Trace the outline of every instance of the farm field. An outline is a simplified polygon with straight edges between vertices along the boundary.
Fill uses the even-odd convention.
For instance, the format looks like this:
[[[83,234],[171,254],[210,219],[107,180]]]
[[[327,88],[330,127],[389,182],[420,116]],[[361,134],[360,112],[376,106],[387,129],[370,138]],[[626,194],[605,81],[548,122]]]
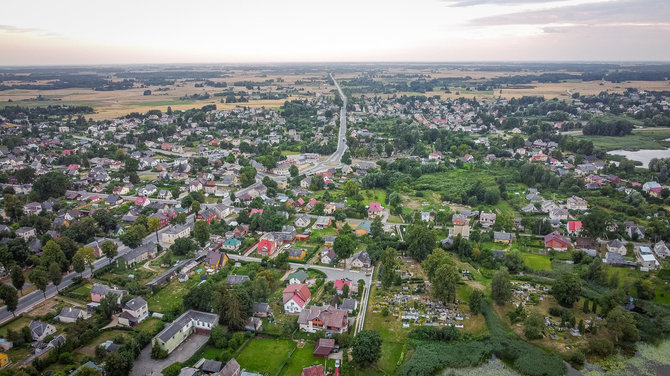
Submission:
[[[634,129],[632,134],[624,137],[598,136],[593,136],[575,135],[576,139],[592,141],[595,147],[603,148],[609,151],[621,149],[631,151],[636,151],[642,149],[664,149],[670,146],[670,142],[662,140],[670,139],[670,128],[645,128],[641,129]]]

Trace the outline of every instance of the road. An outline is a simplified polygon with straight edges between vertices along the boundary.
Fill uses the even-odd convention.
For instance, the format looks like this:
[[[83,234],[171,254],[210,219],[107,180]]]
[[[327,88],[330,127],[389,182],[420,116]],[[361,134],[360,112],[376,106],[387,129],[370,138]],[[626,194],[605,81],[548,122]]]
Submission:
[[[17,306],[16,314],[22,313],[30,310],[36,305],[45,300],[43,292],[37,289],[31,293],[21,297]],[[58,291],[63,289],[69,286],[73,283],[73,279],[80,274],[72,272],[64,276],[62,281],[57,290],[53,284],[49,284],[46,290],[47,299],[57,295]],[[110,264],[110,259],[103,257],[93,262],[93,269],[97,270],[105,266]],[[0,324],[12,318],[12,314],[3,306],[0,310]],[[143,245],[150,244],[156,244],[156,233],[151,233],[144,238]],[[123,245],[118,248],[118,254],[113,261],[131,251],[131,249]],[[82,273],[84,278],[92,276],[90,268],[86,268],[86,270]],[[194,220],[194,214],[187,216],[187,223],[192,224]],[[159,237],[164,232],[168,230],[169,226],[158,231]]]
[[[110,194],[88,192],[83,190],[79,191],[66,190],[66,195],[72,193],[76,193],[81,194],[82,198],[86,198],[96,196],[100,198],[106,199]],[[149,198],[150,202],[156,202],[174,205],[180,204],[182,202],[179,200],[173,200],[165,199]],[[127,196],[121,195],[122,200],[134,201],[141,196]]]

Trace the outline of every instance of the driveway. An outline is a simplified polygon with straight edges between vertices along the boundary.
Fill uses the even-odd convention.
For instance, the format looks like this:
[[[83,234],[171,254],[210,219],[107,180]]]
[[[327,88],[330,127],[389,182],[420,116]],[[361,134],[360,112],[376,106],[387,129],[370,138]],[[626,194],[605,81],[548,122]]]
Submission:
[[[192,334],[165,359],[158,360],[151,358],[151,344],[147,345],[135,361],[134,366],[130,374],[132,376],[143,376],[147,375],[154,376],[161,376],[163,369],[176,362],[183,362],[187,360],[202,346],[208,341],[209,336]]]

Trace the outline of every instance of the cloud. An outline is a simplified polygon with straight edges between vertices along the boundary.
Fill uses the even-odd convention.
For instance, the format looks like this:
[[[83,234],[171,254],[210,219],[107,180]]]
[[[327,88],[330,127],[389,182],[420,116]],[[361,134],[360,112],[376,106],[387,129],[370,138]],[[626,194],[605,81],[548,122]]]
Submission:
[[[562,0],[455,0],[445,0],[449,3],[448,6],[455,7],[466,7],[480,5],[508,5],[531,4],[542,4],[551,2],[564,1]]]
[[[58,34],[41,29],[37,28],[30,28],[14,26],[12,25],[0,24],[0,33],[18,34],[31,35],[45,36],[52,37],[58,37]]]
[[[475,19],[470,22],[472,25],[485,26],[514,25],[541,25],[564,24],[576,24],[596,26],[619,24],[628,24],[635,23],[650,26],[656,24],[660,26],[667,25],[670,19],[670,3],[666,0],[619,0],[607,2],[567,6],[550,9],[518,12],[502,15]]]

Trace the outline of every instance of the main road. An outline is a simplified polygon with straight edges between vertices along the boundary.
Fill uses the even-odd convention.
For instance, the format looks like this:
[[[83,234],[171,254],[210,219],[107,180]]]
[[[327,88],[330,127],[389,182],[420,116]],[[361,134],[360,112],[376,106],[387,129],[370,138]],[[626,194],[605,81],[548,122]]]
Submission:
[[[38,304],[45,300],[45,295],[41,290],[37,290],[23,296],[19,300],[15,314],[26,312],[31,310]],[[73,279],[80,274],[72,272],[64,276],[62,282],[58,285],[58,289],[52,284],[47,285],[46,294],[47,299],[57,295],[58,291],[70,286],[73,282]],[[132,250],[128,247],[121,245],[118,250],[118,255],[112,260],[106,257],[98,258],[93,264],[93,270],[97,270],[109,264]],[[0,323],[3,323],[13,317],[11,312],[7,311],[6,306],[0,307]],[[144,238],[142,245],[152,244],[156,244],[156,233],[151,233]],[[87,267],[82,274],[85,278],[91,276],[91,269]],[[192,224],[194,220],[194,215],[192,214],[187,217],[187,223]],[[159,238],[162,233],[168,230],[169,226],[158,231]]]

